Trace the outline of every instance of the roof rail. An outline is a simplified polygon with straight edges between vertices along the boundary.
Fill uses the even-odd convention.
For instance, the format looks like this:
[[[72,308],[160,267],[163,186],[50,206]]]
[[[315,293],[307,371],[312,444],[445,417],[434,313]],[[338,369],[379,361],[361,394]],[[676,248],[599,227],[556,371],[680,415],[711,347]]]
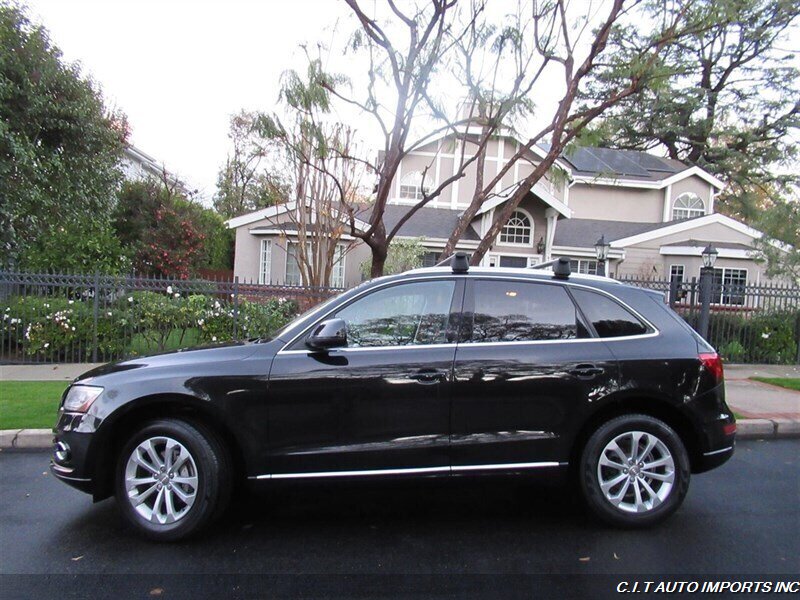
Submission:
[[[539,269],[552,268],[555,277],[561,279],[568,279],[571,273],[570,260],[568,257],[560,257],[557,259],[528,267],[530,269]]]
[[[469,271],[469,261],[467,253],[462,251],[458,251],[436,264],[435,267],[443,267],[450,266],[453,273],[465,273]]]

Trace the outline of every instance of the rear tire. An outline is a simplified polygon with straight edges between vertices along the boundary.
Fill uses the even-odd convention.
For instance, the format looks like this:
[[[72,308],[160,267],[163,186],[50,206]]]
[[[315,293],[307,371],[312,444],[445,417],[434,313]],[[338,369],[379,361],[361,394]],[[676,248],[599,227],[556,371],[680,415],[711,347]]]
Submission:
[[[115,476],[115,494],[122,513],[128,523],[142,536],[159,541],[177,541],[197,532],[219,514],[227,503],[231,488],[230,458],[220,440],[203,426],[172,418],[152,421],[146,424],[129,439],[119,456]]]
[[[650,526],[663,520],[676,511],[685,498],[690,480],[690,464],[685,447],[677,433],[662,421],[647,415],[634,414],[617,417],[603,424],[589,439],[581,455],[579,479],[583,496],[592,512],[601,519],[614,525],[631,528]]]

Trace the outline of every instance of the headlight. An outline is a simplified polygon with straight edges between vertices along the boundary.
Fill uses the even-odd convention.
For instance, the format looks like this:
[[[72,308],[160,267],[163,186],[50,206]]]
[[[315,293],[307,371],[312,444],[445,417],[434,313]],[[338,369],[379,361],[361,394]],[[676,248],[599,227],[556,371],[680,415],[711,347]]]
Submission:
[[[68,412],[86,412],[99,395],[103,392],[103,388],[98,386],[74,385],[69,390],[63,404],[63,409]]]

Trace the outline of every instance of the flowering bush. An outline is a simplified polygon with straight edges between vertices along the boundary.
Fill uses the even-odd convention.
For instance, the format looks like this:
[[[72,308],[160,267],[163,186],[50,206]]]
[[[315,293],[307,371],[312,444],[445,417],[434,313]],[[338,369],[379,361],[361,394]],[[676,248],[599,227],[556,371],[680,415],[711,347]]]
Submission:
[[[134,292],[101,299],[97,317],[97,339],[98,357],[107,360],[141,352],[151,352],[198,343],[230,341],[234,336],[234,299],[202,294],[184,294],[169,287],[166,292]],[[91,359],[94,340],[94,302],[91,296],[65,297],[10,297],[2,306],[3,341],[8,339],[9,348],[24,356],[36,356],[50,360],[82,361]],[[237,338],[244,339],[269,335],[292,319],[298,308],[296,302],[280,298],[272,298],[257,302],[240,298],[236,322]]]

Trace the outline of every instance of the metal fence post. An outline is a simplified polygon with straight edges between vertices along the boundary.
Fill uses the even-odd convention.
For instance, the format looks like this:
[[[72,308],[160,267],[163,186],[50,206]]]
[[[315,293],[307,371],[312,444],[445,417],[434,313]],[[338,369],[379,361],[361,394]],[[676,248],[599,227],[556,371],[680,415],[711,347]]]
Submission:
[[[93,333],[92,362],[98,362],[98,328],[99,306],[99,296],[100,274],[95,271],[93,285],[94,285],[93,294]]]
[[[713,269],[703,267],[701,269],[699,286],[700,288],[700,304],[701,302],[698,332],[704,339],[707,339],[709,327],[710,315],[711,293],[711,286],[713,278]]]
[[[676,277],[672,277],[670,280],[669,294],[668,299],[670,307],[674,309],[678,301],[678,297],[679,283]]]
[[[238,324],[239,302],[239,279],[237,275],[234,279],[233,318],[233,340],[238,342]]]

